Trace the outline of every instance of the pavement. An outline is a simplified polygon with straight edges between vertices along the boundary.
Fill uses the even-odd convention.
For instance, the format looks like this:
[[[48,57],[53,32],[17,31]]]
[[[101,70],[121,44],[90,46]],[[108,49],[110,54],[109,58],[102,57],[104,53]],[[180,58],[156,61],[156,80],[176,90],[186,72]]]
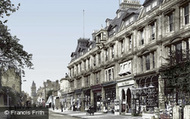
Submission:
[[[48,110],[58,114],[67,115],[73,117],[75,117],[85,119],[144,119],[140,116],[136,116],[124,115],[116,115],[109,113],[95,112],[93,116],[88,114],[85,113],[87,112],[76,111],[72,111],[68,110],[70,111],[63,111],[62,113],[60,109],[56,110],[55,108],[55,110],[51,109]]]

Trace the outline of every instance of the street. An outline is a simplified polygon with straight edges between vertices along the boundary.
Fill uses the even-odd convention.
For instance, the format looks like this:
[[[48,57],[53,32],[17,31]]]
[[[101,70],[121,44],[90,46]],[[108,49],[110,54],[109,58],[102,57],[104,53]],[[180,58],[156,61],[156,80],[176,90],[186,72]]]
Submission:
[[[142,119],[142,117],[138,116],[137,117],[129,116],[120,115],[116,115],[109,113],[106,114],[98,112],[94,113],[94,115],[93,116],[87,115],[86,116],[86,112],[74,111],[66,111],[62,112],[59,110],[51,110],[50,108],[49,113],[49,119],[64,119],[62,118],[67,119],[82,119],[80,118],[85,119]]]
[[[54,112],[50,111],[49,112],[49,119],[79,119],[81,118],[73,117],[68,115],[58,114]]]

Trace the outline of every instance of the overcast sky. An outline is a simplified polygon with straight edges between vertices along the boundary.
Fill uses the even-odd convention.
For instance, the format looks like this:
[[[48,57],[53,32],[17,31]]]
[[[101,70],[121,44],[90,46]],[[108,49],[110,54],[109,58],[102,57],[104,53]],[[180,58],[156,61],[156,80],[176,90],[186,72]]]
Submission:
[[[67,67],[70,60],[70,56],[71,52],[75,51],[77,44],[77,40],[81,37],[83,37],[83,10],[85,10],[84,14],[85,28],[85,37],[91,39],[91,35],[93,30],[97,30],[101,28],[101,26],[105,27],[105,22],[106,18],[114,18],[116,15],[116,11],[119,7],[119,0],[11,0],[15,3],[19,3],[21,4],[20,8],[17,12],[12,14],[8,19],[9,20],[7,24],[11,30],[12,35],[16,35],[20,40],[20,44],[22,44],[27,52],[32,53],[33,55],[34,70],[25,70],[26,76],[21,78],[26,81],[22,83],[22,89],[30,94],[31,90],[32,81],[36,82],[37,88],[43,85],[43,81],[49,79],[53,81],[62,79],[68,71]],[[140,0],[141,5],[145,0]]]

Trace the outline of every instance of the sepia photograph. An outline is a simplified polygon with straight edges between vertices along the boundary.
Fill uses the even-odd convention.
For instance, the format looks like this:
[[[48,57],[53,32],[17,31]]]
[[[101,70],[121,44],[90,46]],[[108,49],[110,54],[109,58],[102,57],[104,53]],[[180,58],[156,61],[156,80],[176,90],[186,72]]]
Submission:
[[[190,0],[0,0],[0,119],[190,119]]]

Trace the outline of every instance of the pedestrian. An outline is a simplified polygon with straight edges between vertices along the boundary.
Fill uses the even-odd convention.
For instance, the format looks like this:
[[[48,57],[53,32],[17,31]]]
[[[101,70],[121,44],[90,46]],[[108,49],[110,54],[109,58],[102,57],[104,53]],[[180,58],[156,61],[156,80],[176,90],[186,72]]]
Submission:
[[[61,112],[63,112],[63,104],[61,102]]]
[[[54,111],[54,104],[52,106]]]

